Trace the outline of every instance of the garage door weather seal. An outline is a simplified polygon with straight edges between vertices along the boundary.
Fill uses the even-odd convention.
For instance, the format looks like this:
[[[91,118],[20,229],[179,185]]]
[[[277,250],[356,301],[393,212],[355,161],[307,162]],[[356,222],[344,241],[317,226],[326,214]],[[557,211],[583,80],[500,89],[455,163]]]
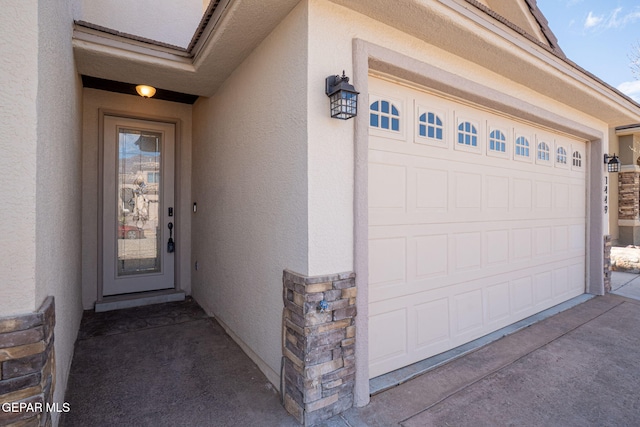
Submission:
[[[377,394],[401,384],[429,371],[467,354],[502,338],[566,310],[592,299],[595,295],[587,294],[583,294],[576,297],[489,334],[470,342],[445,352],[396,370],[380,376],[373,378],[369,381],[370,391],[370,396]]]

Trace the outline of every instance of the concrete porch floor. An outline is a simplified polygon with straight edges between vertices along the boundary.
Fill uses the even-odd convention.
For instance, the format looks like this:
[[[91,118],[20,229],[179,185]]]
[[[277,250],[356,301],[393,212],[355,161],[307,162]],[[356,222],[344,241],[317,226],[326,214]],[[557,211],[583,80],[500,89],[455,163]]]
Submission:
[[[281,405],[279,394],[257,367],[214,319],[209,317],[190,297],[183,301],[98,313],[85,311],[75,349],[65,400],[71,405],[71,411],[62,416],[60,426],[69,427],[128,426],[299,426]]]
[[[323,427],[390,426],[501,426],[512,425],[535,426],[623,426],[640,425],[640,360],[637,356],[640,345],[640,301],[616,295],[595,298],[494,342],[403,384],[374,396],[367,407],[351,409],[325,422]],[[103,313],[86,313],[76,347],[66,398],[72,408],[61,420],[61,426],[293,426],[297,424],[280,405],[279,395],[257,368],[214,320],[210,318],[192,301]]]

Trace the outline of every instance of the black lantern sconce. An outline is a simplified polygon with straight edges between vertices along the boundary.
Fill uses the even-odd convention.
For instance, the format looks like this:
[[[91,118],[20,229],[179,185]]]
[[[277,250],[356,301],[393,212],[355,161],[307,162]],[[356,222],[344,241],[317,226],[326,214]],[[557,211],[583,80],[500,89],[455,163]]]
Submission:
[[[349,79],[343,70],[342,76],[336,75],[327,77],[325,83],[325,91],[330,100],[330,105],[331,117],[346,120],[356,116],[357,114],[357,99],[359,92],[356,91],[353,85],[349,84]]]
[[[618,157],[615,153],[611,156],[607,154],[604,155],[604,162],[607,166],[607,171],[610,173],[620,172],[620,161]]]

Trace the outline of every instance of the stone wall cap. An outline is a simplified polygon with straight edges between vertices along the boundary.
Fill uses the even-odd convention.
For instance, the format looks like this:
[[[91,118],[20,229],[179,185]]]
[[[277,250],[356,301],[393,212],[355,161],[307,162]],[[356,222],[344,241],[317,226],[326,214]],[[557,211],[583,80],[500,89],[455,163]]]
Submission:
[[[283,279],[292,281],[293,283],[305,285],[337,281],[346,279],[355,278],[355,273],[351,272],[346,272],[335,274],[323,276],[306,276],[291,270],[285,269],[283,275]]]

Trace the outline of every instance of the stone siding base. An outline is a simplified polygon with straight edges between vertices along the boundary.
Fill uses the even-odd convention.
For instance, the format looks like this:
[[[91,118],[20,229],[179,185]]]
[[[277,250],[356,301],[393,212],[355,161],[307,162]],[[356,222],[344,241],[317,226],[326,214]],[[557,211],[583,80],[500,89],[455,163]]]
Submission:
[[[37,312],[18,316],[0,318],[0,425],[23,426],[50,426],[52,422],[47,406],[51,408],[55,383],[54,327],[55,323],[55,306],[53,297],[48,297]]]
[[[283,277],[284,323],[284,343],[283,347],[284,367],[284,408],[306,426],[311,426],[344,411],[353,405],[353,391],[355,379],[355,332],[356,298],[355,276],[353,272],[321,277],[307,277],[285,270]]]
[[[611,253],[611,248],[612,244],[610,235],[605,235],[604,238],[604,289],[605,293],[609,293],[611,290],[611,274],[612,270]]]

